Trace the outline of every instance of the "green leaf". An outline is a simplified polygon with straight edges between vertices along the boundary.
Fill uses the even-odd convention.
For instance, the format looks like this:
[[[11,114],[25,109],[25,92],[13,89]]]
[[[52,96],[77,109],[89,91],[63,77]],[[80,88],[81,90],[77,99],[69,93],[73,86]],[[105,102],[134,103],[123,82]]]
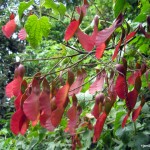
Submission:
[[[48,18],[44,16],[39,19],[38,18],[36,15],[33,15],[29,16],[27,21],[25,25],[25,28],[29,36],[29,38],[28,39],[32,47],[35,48],[39,45],[41,41],[43,36],[46,37],[48,36],[51,26],[50,22],[49,24],[49,20]]]
[[[57,5],[52,1],[54,0],[45,0],[45,3],[42,5],[45,6],[46,9],[50,8],[55,9],[57,9]]]
[[[21,2],[18,9],[19,18],[21,18],[22,15],[24,11],[32,5],[34,1],[32,0],[28,2]]]
[[[59,2],[61,3],[56,3],[52,0],[45,0],[45,4],[44,2],[43,7],[44,5],[46,9],[50,9],[49,8],[53,9],[53,11],[60,14],[60,15],[64,15],[66,11],[66,8],[63,3]]]
[[[114,8],[114,13],[116,18],[121,12],[122,12],[125,5],[125,0],[116,0]]]

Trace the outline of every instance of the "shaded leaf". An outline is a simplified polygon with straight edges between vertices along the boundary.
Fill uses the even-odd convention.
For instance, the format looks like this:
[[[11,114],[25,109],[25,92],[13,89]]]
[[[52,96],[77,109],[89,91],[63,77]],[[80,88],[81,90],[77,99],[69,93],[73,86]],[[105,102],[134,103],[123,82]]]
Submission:
[[[71,96],[75,94],[77,94],[81,91],[82,87],[81,85],[83,84],[84,80],[86,77],[86,73],[84,69],[80,70],[77,72],[77,77],[73,84],[71,86],[69,90],[69,95]]]
[[[103,87],[106,74],[105,70],[103,70],[100,74],[99,72],[96,78],[95,82],[93,82],[89,89],[90,94],[93,94],[97,91],[102,91]]]

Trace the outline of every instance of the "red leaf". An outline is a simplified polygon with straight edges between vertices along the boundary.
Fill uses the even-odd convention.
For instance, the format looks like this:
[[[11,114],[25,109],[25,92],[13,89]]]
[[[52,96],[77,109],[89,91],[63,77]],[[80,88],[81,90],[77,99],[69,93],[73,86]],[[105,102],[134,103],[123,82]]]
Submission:
[[[21,40],[25,40],[27,36],[26,30],[23,28],[19,31],[18,36],[18,38]]]
[[[40,90],[40,86],[37,80],[34,78],[32,82],[32,91],[30,96],[24,101],[23,108],[25,114],[28,118],[29,120],[33,121],[37,120],[37,119],[39,116],[39,110],[40,112],[39,107],[39,102]]]
[[[99,93],[101,94],[96,95],[94,108],[93,109],[91,113],[96,119],[98,118],[102,110],[102,104],[104,100],[104,98],[105,98],[103,93]]]
[[[43,81],[43,90],[40,95],[39,100],[40,110],[42,113],[43,115],[43,113],[49,115],[50,115],[51,111],[50,98],[50,87],[48,82],[45,78]]]
[[[96,46],[100,45],[101,44],[106,42],[106,41],[112,34],[115,30],[117,28],[121,25],[123,21],[123,17],[122,14],[120,14],[113,24],[112,23],[112,27],[111,25],[110,27],[103,30],[99,32],[98,33],[96,39]]]
[[[12,12],[9,17],[10,20],[13,20],[15,18],[15,14]]]
[[[25,134],[26,131],[28,127],[29,123],[29,122],[24,114],[23,110],[21,108],[19,109],[12,115],[10,124],[10,128],[13,133],[17,135],[17,134],[22,133],[20,134]]]
[[[133,111],[132,116],[132,120],[135,122],[139,115],[141,111],[142,107],[141,104],[138,108]]]
[[[67,115],[70,120],[70,121],[74,121],[76,118],[77,113],[77,109],[76,106],[73,105],[69,110],[68,109]]]
[[[129,116],[129,114],[127,114],[124,118],[122,122],[122,128],[124,128],[126,124],[127,120]]]
[[[9,21],[9,23],[8,21],[6,25],[2,26],[2,30],[4,35],[8,38],[10,38],[14,32],[16,28],[16,24],[14,19],[12,20]]]
[[[135,88],[127,94],[126,104],[128,109],[131,110],[133,109],[135,105],[137,100],[138,94],[137,90]]]
[[[138,32],[134,31],[132,32],[131,32],[126,36],[125,43],[135,36],[135,34]]]
[[[117,56],[119,52],[119,49],[121,45],[122,41],[122,40],[121,38],[117,45],[115,49],[114,53],[112,57],[112,60],[114,60]]]
[[[79,21],[75,20],[71,21],[71,22],[67,28],[65,34],[65,38],[64,36],[65,41],[68,41],[75,33],[79,26]]]
[[[77,77],[73,84],[71,86],[69,90],[69,95],[71,96],[75,94],[77,94],[81,91],[82,87],[81,85],[83,84],[84,80],[86,77],[86,73],[84,69],[83,68],[80,72],[80,69],[77,73]]]
[[[138,76],[141,76],[141,74],[140,70],[138,70],[134,72],[129,76],[128,80],[128,84],[133,85],[135,84],[135,81]]]
[[[14,103],[16,110],[18,110],[20,108],[21,104],[22,93],[20,93],[15,100]]]
[[[60,123],[64,112],[64,108],[62,107],[56,107],[58,108],[54,110],[51,114],[51,119],[50,117],[52,125],[55,127],[57,127]]]
[[[97,46],[95,55],[97,59],[100,59],[102,56],[106,47],[105,43],[102,43],[98,46]]]
[[[67,100],[69,88],[70,87],[68,83],[65,84],[67,85],[65,85],[61,88],[59,89],[56,95],[56,103],[57,107],[64,107]]]
[[[6,95],[8,98],[12,98],[13,96],[17,96],[16,97],[20,94],[21,90],[21,85],[22,79],[19,75],[17,78],[13,78],[15,79],[8,84],[7,85],[5,91]]]
[[[117,94],[120,99],[125,99],[127,97],[128,89],[125,77],[119,74],[117,78],[115,87],[116,91]]]
[[[92,82],[94,83],[90,86],[89,91],[92,95],[93,94],[97,91],[102,91],[103,87],[106,74],[105,70],[104,70],[99,74],[97,76],[95,82]]]
[[[80,30],[80,29],[79,27],[76,33],[76,35],[80,43],[85,50],[89,52],[93,49],[95,45],[95,41],[98,30],[98,17],[97,15],[94,19],[94,29],[92,35],[88,35]]]
[[[126,67],[125,69],[124,64],[117,64],[116,67],[116,69],[120,75],[125,76],[126,76]]]
[[[94,129],[94,132],[93,143],[97,142],[101,134],[105,121],[107,117],[107,115],[104,111],[99,117],[96,122]]]

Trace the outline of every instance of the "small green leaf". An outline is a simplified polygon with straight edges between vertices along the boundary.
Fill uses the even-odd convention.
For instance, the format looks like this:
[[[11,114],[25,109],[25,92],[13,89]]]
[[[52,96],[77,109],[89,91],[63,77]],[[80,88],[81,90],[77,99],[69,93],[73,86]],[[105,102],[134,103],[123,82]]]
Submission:
[[[52,1],[54,0],[45,0],[45,3],[42,5],[45,6],[46,9],[50,8],[55,9],[57,8],[57,5]]]
[[[39,19],[38,18],[36,15],[32,15],[30,16],[29,16],[27,21],[25,25],[25,28],[29,36],[29,38],[28,39],[32,47],[35,48],[39,45],[41,41],[43,36],[46,37],[48,36],[51,26],[49,22],[49,19],[48,18],[44,16]]]
[[[24,11],[28,8],[33,4],[33,0],[32,0],[28,2],[21,2],[18,9],[18,10],[19,17],[20,19]]]
[[[60,14],[60,15],[64,15],[66,11],[66,8],[63,3],[59,2],[61,3],[56,3],[52,0],[45,0],[45,4],[44,2],[43,7],[44,5],[46,9],[50,9],[49,8],[53,9],[53,11]]]
[[[121,12],[122,12],[125,5],[125,0],[116,0],[114,8],[114,13],[116,18]]]

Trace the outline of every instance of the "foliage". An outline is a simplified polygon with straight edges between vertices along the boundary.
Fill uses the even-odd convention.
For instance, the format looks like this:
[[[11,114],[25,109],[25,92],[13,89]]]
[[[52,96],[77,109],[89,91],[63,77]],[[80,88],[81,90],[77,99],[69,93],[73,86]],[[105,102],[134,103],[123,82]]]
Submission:
[[[43,0],[39,1],[20,2],[18,10],[13,17],[11,13],[10,19],[2,28],[3,33],[9,40],[13,40],[13,33],[18,34],[18,39],[21,44],[23,39],[26,50],[21,54],[15,54],[20,60],[15,63],[14,79],[6,86],[5,92],[7,97],[11,99],[9,104],[14,103],[13,107],[6,110],[6,114],[5,118],[0,120],[4,126],[0,131],[1,139],[0,137],[1,149],[42,149],[80,149],[113,149],[141,149],[142,146],[149,144],[149,105],[150,82],[149,78],[150,72],[149,49],[150,29],[150,22],[149,9],[147,9],[150,4],[148,0],[134,1],[117,0],[113,2],[86,0],[75,8],[65,1],[61,2]],[[133,5],[137,7],[132,14]],[[5,120],[10,117],[10,124]],[[101,4],[109,4],[107,6]],[[56,20],[53,23],[52,19]]]

